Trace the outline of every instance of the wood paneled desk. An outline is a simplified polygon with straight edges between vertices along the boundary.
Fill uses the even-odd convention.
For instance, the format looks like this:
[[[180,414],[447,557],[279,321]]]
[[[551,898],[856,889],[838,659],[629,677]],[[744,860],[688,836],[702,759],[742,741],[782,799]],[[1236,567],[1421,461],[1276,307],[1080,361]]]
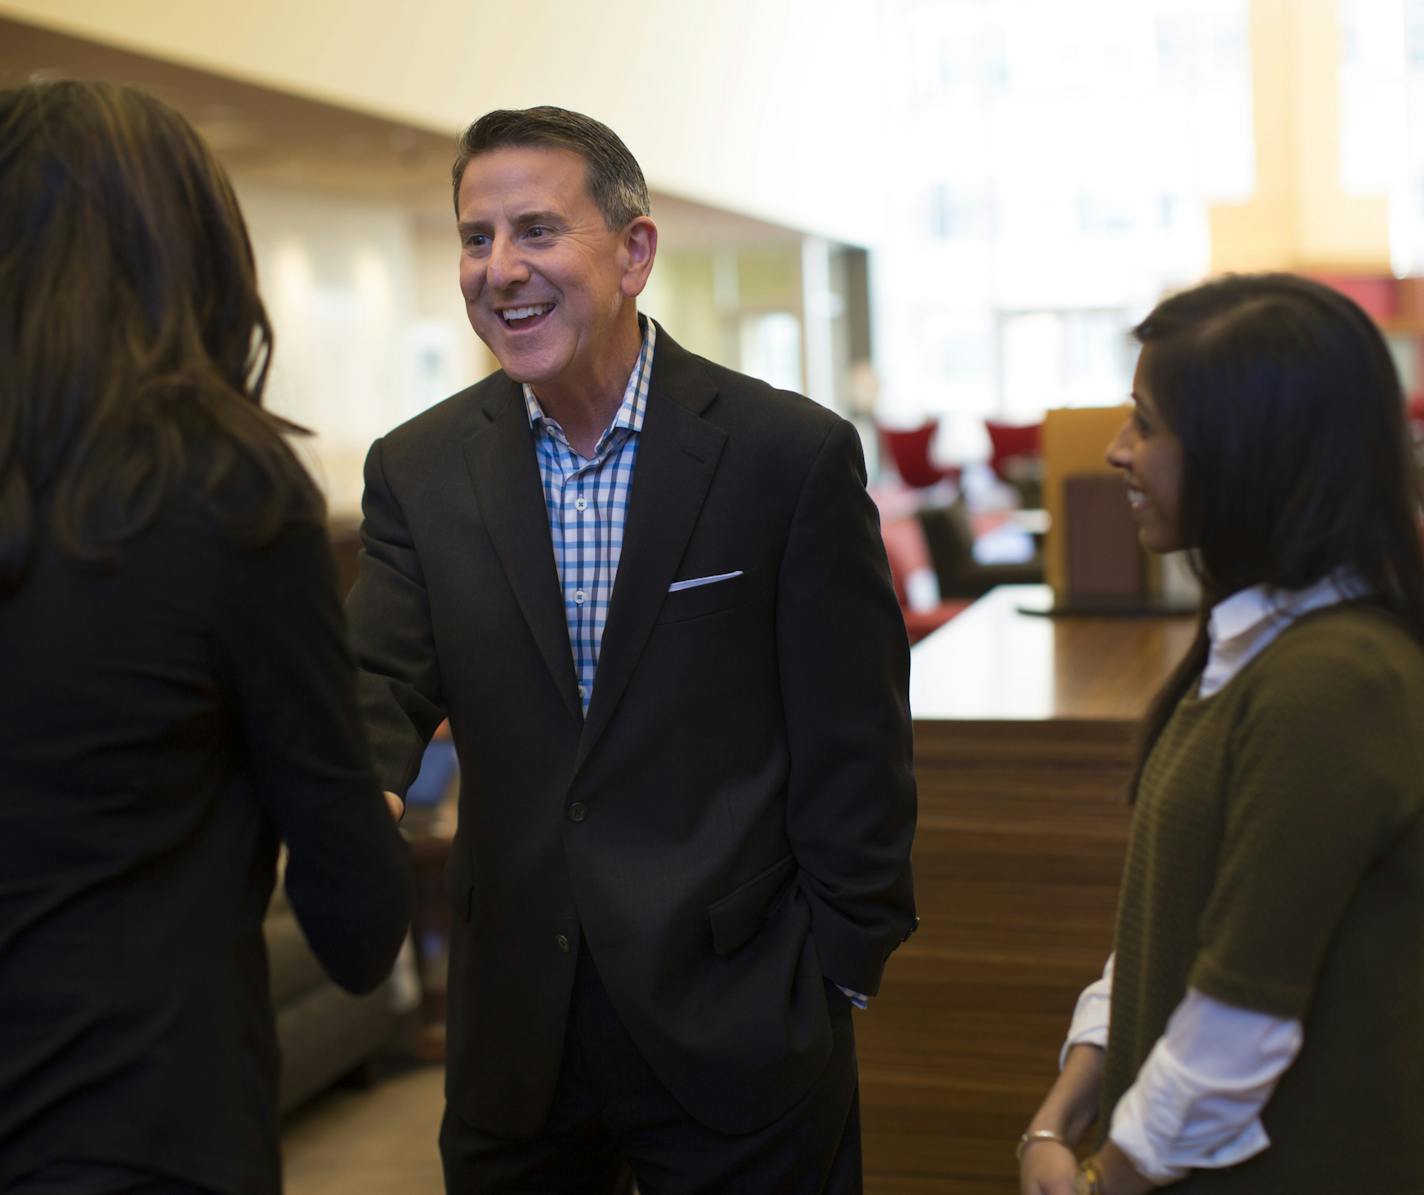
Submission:
[[[861,1068],[866,1184],[869,1195],[1010,1195],[1018,1189],[1012,1148],[1056,1072],[1056,1058],[1079,990],[1099,973],[1108,953],[1128,820],[1123,794],[1132,756],[1134,724],[1193,638],[1192,618],[1049,618],[1020,612],[1024,607],[1046,608],[1051,596],[1044,585],[998,587],[912,651],[911,695],[920,809],[914,863],[921,929],[891,960],[882,994],[856,1020]]]

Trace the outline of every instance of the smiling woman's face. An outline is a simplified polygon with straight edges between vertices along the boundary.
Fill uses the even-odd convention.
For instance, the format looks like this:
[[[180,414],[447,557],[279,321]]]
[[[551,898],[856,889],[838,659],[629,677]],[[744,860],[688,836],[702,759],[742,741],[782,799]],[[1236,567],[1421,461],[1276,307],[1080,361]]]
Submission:
[[[1180,520],[1180,501],[1182,470],[1182,448],[1179,440],[1162,417],[1153,400],[1143,364],[1151,350],[1150,346],[1142,350],[1134,378],[1131,409],[1127,419],[1108,447],[1106,460],[1120,471],[1127,486],[1127,499],[1138,528],[1139,541],[1147,550],[1160,554],[1190,546],[1183,542]]]

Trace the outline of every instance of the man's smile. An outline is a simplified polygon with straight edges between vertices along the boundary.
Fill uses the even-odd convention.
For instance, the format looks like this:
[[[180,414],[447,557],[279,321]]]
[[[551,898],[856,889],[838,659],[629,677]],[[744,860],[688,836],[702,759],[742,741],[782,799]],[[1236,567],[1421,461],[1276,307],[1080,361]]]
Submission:
[[[553,303],[538,303],[500,309],[496,312],[503,324],[508,328],[520,330],[536,326],[557,305]]]

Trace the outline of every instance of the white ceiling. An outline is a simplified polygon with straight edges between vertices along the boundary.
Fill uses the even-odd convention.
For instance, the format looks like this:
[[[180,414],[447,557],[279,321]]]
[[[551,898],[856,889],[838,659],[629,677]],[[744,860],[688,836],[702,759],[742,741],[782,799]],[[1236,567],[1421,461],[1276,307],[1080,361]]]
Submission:
[[[0,17],[0,86],[15,86],[35,77],[100,79],[133,85],[152,92],[185,114],[203,134],[231,172],[241,179],[401,203],[423,220],[442,223],[451,219],[449,171],[458,130],[444,132],[416,127],[6,19]],[[664,193],[653,192],[653,207],[664,250],[797,242],[802,234],[793,229]]]

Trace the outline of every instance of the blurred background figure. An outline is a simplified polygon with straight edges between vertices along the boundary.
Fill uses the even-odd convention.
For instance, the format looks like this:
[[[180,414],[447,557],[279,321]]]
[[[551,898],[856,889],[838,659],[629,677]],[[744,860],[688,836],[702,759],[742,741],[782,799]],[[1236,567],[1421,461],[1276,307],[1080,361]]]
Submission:
[[[1381,333],[1350,298],[1306,278],[1281,275],[1228,276],[1164,300],[1135,330],[1141,345],[1130,416],[1107,453],[1122,477],[1142,546],[1154,553],[1189,550],[1204,589],[1198,638],[1149,711],[1132,793],[1135,806],[1112,959],[1077,1003],[1060,1077],[1019,1143],[1024,1195],[1132,1195],[1167,1183],[1184,1192],[1406,1192],[1424,1189],[1424,1162],[1411,1137],[1424,1112],[1424,1037],[1418,1017],[1424,958],[1417,945],[1424,918],[1424,559],[1419,532],[1419,503],[1398,376]],[[1079,1169],[1071,1147],[1100,1115],[1099,1152]]]
[[[277,1059],[260,922],[274,884],[279,838],[287,843],[286,892],[313,947],[334,978],[353,991],[374,987],[389,969],[409,922],[408,862],[368,763],[319,495],[282,438],[295,428],[260,408],[271,343],[244,222],[224,173],[183,117],[143,92],[105,85],[55,82],[0,92],[0,717],[0,1187],[9,1192],[277,1192]]]

